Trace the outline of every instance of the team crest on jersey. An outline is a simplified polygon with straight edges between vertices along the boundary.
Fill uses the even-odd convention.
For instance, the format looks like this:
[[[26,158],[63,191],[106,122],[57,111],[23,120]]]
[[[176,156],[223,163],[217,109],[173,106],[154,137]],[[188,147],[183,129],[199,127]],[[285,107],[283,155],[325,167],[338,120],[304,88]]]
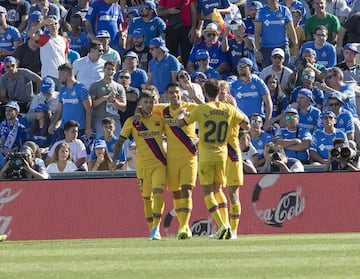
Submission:
[[[80,43],[81,41],[80,37],[79,39],[76,40],[77,43]]]
[[[9,33],[6,37],[7,40],[11,40],[12,38],[12,37]]]
[[[160,122],[159,121],[155,121],[154,124],[156,126],[160,126]]]
[[[278,18],[282,18],[283,17],[282,13],[278,13],[277,16]]]
[[[321,55],[322,57],[326,57],[327,56],[325,51],[323,51]]]
[[[155,31],[155,26],[153,24],[150,28],[151,31]]]
[[[256,87],[253,83],[250,87],[251,89],[255,89]]]
[[[258,142],[258,146],[263,146],[264,144],[261,140]]]
[[[344,120],[342,119],[340,119],[338,123],[338,124],[343,125],[344,125]]]
[[[313,120],[312,116],[308,116],[307,120],[308,122],[312,122]]]
[[[71,94],[71,96],[76,96],[76,92],[74,90]]]

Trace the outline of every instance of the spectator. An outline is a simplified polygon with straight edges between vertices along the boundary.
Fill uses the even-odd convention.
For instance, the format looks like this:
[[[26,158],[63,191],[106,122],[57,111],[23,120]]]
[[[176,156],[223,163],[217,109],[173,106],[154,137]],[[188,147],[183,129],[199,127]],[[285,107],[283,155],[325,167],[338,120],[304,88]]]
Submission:
[[[50,163],[47,167],[47,171],[51,174],[52,173],[70,173],[78,170],[78,168],[74,162],[72,160],[71,155],[71,151],[69,146],[66,142],[62,142],[57,145],[54,152],[53,158],[54,162]]]
[[[141,28],[145,35],[145,40],[144,44],[148,47],[150,46],[150,42],[153,38],[160,37],[165,37],[165,33],[166,25],[163,19],[162,19],[157,15],[156,6],[154,2],[150,1],[146,1],[139,6],[140,13],[140,17],[136,17],[131,20],[128,30],[128,34],[126,42],[126,49],[129,50],[134,47],[134,43],[132,35],[136,29]]]
[[[302,19],[303,18],[300,10],[299,10],[296,9],[291,11],[292,14],[294,27],[297,39],[298,39],[298,45],[300,49],[305,41],[306,41],[306,37],[305,32],[302,26],[300,26],[300,23]],[[295,49],[292,43],[290,42],[289,41],[290,55],[290,64],[291,66],[295,65],[295,61],[299,58],[295,56]]]
[[[228,83],[224,80],[220,80],[219,83],[220,92],[219,93],[219,101],[233,105],[235,107],[237,107],[237,104],[235,98],[231,95],[230,91],[230,87]]]
[[[196,71],[198,72],[202,72],[206,75],[207,79],[213,78],[218,80],[220,79],[220,75],[219,74],[215,69],[210,66],[209,67],[210,57],[208,51],[207,51],[203,49],[198,49],[195,56],[196,60]]]
[[[321,64],[328,68],[330,67],[334,67],[337,61],[336,52],[336,50],[334,46],[326,41],[328,36],[328,30],[325,26],[319,25],[314,30],[314,41],[309,41],[304,43],[301,49],[300,54],[299,56],[302,57],[303,51],[304,49],[309,48],[314,49],[316,53],[317,61],[317,63]]]
[[[186,66],[187,70],[191,73],[195,71],[196,54],[198,49],[204,49],[208,51],[211,58],[210,61],[210,66],[217,70],[219,73],[221,75],[226,72],[228,67],[229,61],[228,55],[222,51],[221,44],[219,40],[219,33],[217,25],[214,23],[209,23],[203,31],[203,37],[206,39],[202,42],[195,44],[191,50],[188,62]]]
[[[315,10],[315,14],[311,16],[306,20],[305,27],[305,31],[308,41],[314,40],[313,35],[316,27],[320,25],[326,26],[328,29],[328,34],[327,41],[332,44],[336,44],[338,31],[339,31],[340,25],[339,19],[334,15],[330,13],[326,12],[326,0],[314,0],[313,5]]]
[[[297,109],[298,110],[299,120],[299,126],[308,130],[312,133],[316,128],[320,117],[321,111],[317,108],[312,105],[314,105],[314,101],[312,95],[312,91],[308,90],[310,89],[303,88],[298,91],[296,103],[292,103],[292,107]]]
[[[247,58],[241,58],[238,65],[238,70],[239,78],[231,84],[230,89],[231,94],[235,99],[239,108],[249,117],[254,113],[259,113],[265,116],[264,130],[268,130],[271,124],[272,109],[273,107],[269,90],[266,85],[258,76],[251,73],[251,70],[253,65],[251,60]]]
[[[260,9],[259,10],[256,18],[255,29],[255,41],[257,62],[260,63],[263,69],[271,64],[270,57],[274,48],[279,48],[283,49],[285,54],[284,61],[284,65],[289,65],[290,59],[289,45],[288,44],[287,31],[294,48],[294,55],[298,56],[299,47],[290,11],[288,8],[279,4],[278,0],[268,0],[267,5]]]
[[[119,110],[121,127],[122,127],[126,120],[128,118],[133,115],[134,115],[137,104],[139,97],[140,94],[138,89],[134,87],[130,86],[132,80],[131,79],[131,75],[129,71],[125,69],[122,69],[118,77],[118,83],[122,85],[124,87],[126,96],[126,107],[125,111],[120,111]]]
[[[121,59],[119,53],[115,50],[111,48],[109,44],[110,42],[110,35],[108,31],[104,30],[99,30],[96,36],[96,38],[103,44],[104,52],[101,57],[103,59],[106,61],[114,61],[116,64],[116,70],[119,70],[121,66]]]
[[[44,164],[42,161],[35,161],[35,156],[33,150],[27,146],[23,146],[20,150],[21,154],[26,159],[22,159],[23,163],[23,167],[21,168],[20,172],[14,171],[10,164],[11,160],[8,160],[3,167],[0,172],[0,178],[5,179],[18,179],[31,178],[44,179],[48,179],[49,177],[48,173]]]
[[[105,141],[103,140],[98,140],[100,139],[94,141],[94,151],[95,159],[91,160],[88,162],[89,170],[90,171],[111,170],[112,166],[112,160],[107,149],[107,145]]]
[[[183,98],[185,102],[192,102],[201,103],[205,102],[205,98],[202,89],[201,85],[198,84],[191,81],[191,79],[188,73],[184,70],[180,70],[177,74],[177,76],[176,80],[178,81],[182,95]]]
[[[258,161],[258,154],[256,149],[251,142],[251,139],[248,131],[240,131],[239,135],[239,139],[241,152],[241,157],[243,161],[243,169],[245,174],[252,173],[257,173],[257,171],[254,165],[258,165],[258,163],[254,163]]]
[[[1,2],[1,4],[7,11],[8,17],[7,15],[7,20],[8,24],[12,26],[17,28],[20,32],[22,32],[26,29],[28,21],[30,6],[29,2],[25,0],[6,0]]]
[[[348,17],[350,12],[350,8],[348,7],[347,2],[346,0],[327,0],[326,3],[326,12],[331,14],[337,16],[341,24],[342,23],[343,23],[347,17]]]
[[[247,16],[245,20],[244,18],[244,22],[246,27],[246,34],[247,34],[253,37],[255,30],[255,21],[258,10],[263,7],[263,4],[261,2],[257,1],[252,1],[250,5],[247,10]]]
[[[149,64],[148,80],[146,85],[154,85],[159,90],[161,102],[165,101],[165,95],[164,95],[167,84],[173,81],[174,83],[176,80],[176,75],[180,68],[180,64],[178,60],[172,55],[168,53],[168,49],[165,44],[165,41],[159,37],[155,37],[150,42],[150,51],[153,57]]]
[[[106,61],[104,67],[104,77],[103,79],[93,83],[90,87],[90,93],[92,101],[93,110],[92,115],[93,124],[92,126],[95,131],[97,137],[102,136],[102,121],[104,117],[109,117],[114,118],[117,129],[115,134],[119,134],[122,126],[120,120],[119,111],[125,111],[126,107],[126,98],[125,91],[122,85],[114,81],[113,78],[116,71],[114,61]]]
[[[197,24],[196,7],[196,0],[185,1],[185,0],[176,1],[166,0],[160,0],[158,7],[158,12],[160,16],[166,19],[167,26],[165,31],[166,35],[166,44],[169,49],[169,51],[172,55],[177,56],[180,48],[181,57],[181,61],[185,66],[187,63],[189,54],[192,47],[192,44],[196,42],[201,32],[198,28]]]
[[[315,73],[313,69],[309,68],[305,68],[302,72],[301,77],[301,84],[303,84],[298,86],[291,92],[290,99],[290,104],[296,102],[297,98],[298,91],[304,88],[311,90],[315,105],[318,109],[322,110],[323,106],[324,99],[324,95],[323,91],[318,88],[319,87],[314,86],[315,78]]]
[[[360,21],[360,10],[356,13],[351,16],[344,22],[340,28],[336,45],[337,53],[340,54],[343,46],[345,42],[345,37],[347,43],[356,43],[360,42],[360,27],[359,29]],[[360,5],[360,1],[356,2]]]
[[[137,152],[136,143],[134,140],[131,140],[129,144],[129,153],[124,164],[121,169],[127,171],[136,171]]]
[[[54,155],[56,147],[60,144],[64,142],[68,144],[70,148],[72,161],[74,162],[79,170],[87,171],[87,166],[86,161],[87,155],[86,148],[83,142],[78,138],[79,130],[79,123],[75,121],[71,120],[65,123],[64,127],[64,131],[65,139],[55,142],[49,151],[46,158],[45,162],[47,166],[54,161]]]
[[[37,11],[41,12],[42,15],[45,20],[52,17],[50,16],[52,16],[58,20],[56,21],[59,21],[61,17],[59,8],[58,7],[56,4],[52,3],[51,4],[49,0],[44,0],[40,1],[35,1],[34,4],[32,4],[30,8],[29,13],[30,14],[35,11]]]
[[[18,29],[17,28],[7,24],[7,11],[4,7],[0,6],[0,58],[1,60],[5,57],[13,54],[15,50],[19,45],[21,40],[21,35]]]
[[[298,111],[292,107],[288,107],[285,111],[285,120],[286,126],[277,131],[275,137],[275,143],[283,147],[285,152],[286,156],[298,159],[304,164],[310,164],[310,159],[309,148],[312,140],[312,136],[308,130],[303,128],[299,127],[299,118]]]
[[[111,37],[110,44],[113,48],[117,50],[124,47],[122,36],[122,25],[123,21],[122,12],[117,0],[105,0],[103,1],[95,1],[91,3],[86,16],[86,26],[87,32],[89,36],[92,41],[96,40],[96,34],[101,30],[107,30],[110,34]]]
[[[86,33],[82,30],[82,15],[80,11],[78,12],[73,14],[70,18],[70,27],[71,32],[69,32],[70,48],[71,49],[79,53],[81,57],[83,57],[87,55],[90,42],[90,40]]]
[[[16,58],[12,56],[7,56],[4,60],[5,68],[7,72],[0,77],[0,99],[2,103],[6,103],[10,101],[17,101],[20,107],[20,112],[27,113],[30,103],[34,95],[33,82],[36,86],[35,94],[39,91],[40,87],[41,77],[36,74],[28,69],[24,68],[18,68],[17,65]]]
[[[254,161],[255,165],[255,167],[258,167],[264,164],[265,160],[263,154],[264,148],[267,143],[272,141],[272,138],[270,134],[266,132],[262,129],[263,125],[263,120],[260,114],[256,113],[253,113],[250,117],[250,127],[249,134],[251,138],[251,142],[256,149],[257,151],[258,160]]]
[[[254,49],[255,47],[254,40],[253,36],[249,36],[248,31],[244,23],[241,19],[236,20],[238,21],[233,21],[232,25],[232,29],[230,29],[230,26],[226,27],[224,33],[222,37],[222,51],[228,53],[230,59],[231,67],[231,72],[237,76],[237,66],[239,61],[242,57],[246,57],[252,60],[253,64],[253,71],[258,72],[258,67],[256,61]],[[229,40],[228,41],[228,36],[230,32],[235,37]]]
[[[58,17],[51,15],[47,19],[42,21],[30,30],[28,33],[29,38],[33,38],[40,46],[40,58],[42,66],[41,69],[41,77],[45,77],[47,76],[53,79],[56,85],[56,89],[60,87],[58,77],[58,67],[63,64],[67,62],[67,54],[69,50],[68,45],[67,39],[63,37],[58,34],[59,28]],[[42,34],[36,33],[46,25],[49,29],[49,34]]]
[[[316,130],[313,135],[313,137],[310,148],[310,154],[311,158],[314,162],[318,162],[325,165],[329,158],[329,153],[333,146],[333,140],[336,138],[342,138],[345,142],[348,147],[348,141],[345,133],[335,128],[336,118],[335,114],[332,111],[326,110],[322,113],[322,123],[324,128]]]
[[[216,13],[221,16],[230,13],[230,4],[231,4],[229,0],[215,0],[211,2],[211,4],[204,0],[198,0],[197,3],[197,18],[200,22],[199,23],[200,26],[208,26],[208,24],[212,21],[214,21],[214,13]]]
[[[86,16],[88,12],[90,0],[77,0],[76,3],[76,5],[68,9],[68,10],[67,14],[65,18],[65,22],[68,23],[70,22],[72,16],[77,13],[80,12],[82,21],[81,27],[81,31],[86,33],[86,25],[85,27],[86,21]],[[68,27],[68,26],[66,26],[65,29],[66,32]]]
[[[92,125],[92,107],[91,98],[88,91],[84,85],[76,80],[74,76],[74,72],[73,67],[67,63],[59,66],[59,79],[62,84],[64,84],[60,91],[59,98],[59,102],[50,126],[48,132],[53,133],[58,122],[61,118],[61,129],[64,129],[64,126],[68,121],[73,120],[78,121],[80,136],[86,134],[86,136],[90,138],[93,134]],[[59,138],[63,138],[61,130],[60,132]]]
[[[264,151],[265,163],[260,169],[259,173],[285,173],[304,172],[304,167],[300,160],[295,158],[289,157],[285,154],[283,147],[270,142],[271,143],[266,144]]]
[[[292,13],[295,9],[296,10],[300,11],[300,22],[298,22],[302,25],[304,25],[306,20],[308,17],[307,12],[302,2],[297,0],[284,0],[279,4],[286,6]],[[302,17],[302,21],[301,19]]]
[[[280,48],[274,48],[271,53],[271,65],[268,66],[262,69],[260,73],[260,78],[264,80],[268,75],[272,74],[276,76],[280,83],[281,89],[284,92],[289,92],[289,91],[293,85],[294,81],[293,74],[292,76],[293,71],[289,68],[285,66],[284,67],[285,52]]]
[[[133,43],[134,45],[132,49],[130,50],[137,54],[139,62],[137,67],[147,72],[148,70],[148,64],[152,57],[149,51],[149,47],[145,45],[145,32],[141,28],[135,29],[131,35],[133,39]]]

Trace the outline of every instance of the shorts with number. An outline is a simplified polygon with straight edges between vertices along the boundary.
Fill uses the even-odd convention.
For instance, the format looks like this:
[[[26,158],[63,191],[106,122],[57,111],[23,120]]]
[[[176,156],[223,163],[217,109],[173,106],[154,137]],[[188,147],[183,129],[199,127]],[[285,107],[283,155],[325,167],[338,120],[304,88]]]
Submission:
[[[238,186],[243,185],[243,168],[242,161],[233,161],[229,158],[228,157],[226,164],[226,172],[225,170],[226,178],[226,185],[229,186]]]
[[[196,183],[197,173],[197,156],[191,156],[183,158],[167,158],[167,183],[168,191],[172,192],[181,190],[181,185],[189,185],[195,187]]]
[[[198,174],[201,186],[202,185],[210,185],[214,183],[218,183],[221,185],[225,185],[226,183],[225,171],[226,161],[216,161],[218,162],[210,161],[199,161],[198,166]]]
[[[139,185],[142,195],[142,197],[148,197],[152,196],[152,189],[155,188],[160,189],[164,189],[164,187],[166,179],[166,168],[165,166],[161,166],[157,166],[152,168],[139,168],[136,170],[136,174],[138,179]]]

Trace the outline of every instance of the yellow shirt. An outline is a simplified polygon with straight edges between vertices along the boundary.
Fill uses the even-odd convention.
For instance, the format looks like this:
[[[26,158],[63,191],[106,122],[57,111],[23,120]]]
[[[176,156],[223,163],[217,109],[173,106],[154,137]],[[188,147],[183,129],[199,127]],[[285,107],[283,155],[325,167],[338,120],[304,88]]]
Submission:
[[[241,123],[244,118],[243,114],[232,105],[220,102],[212,102],[198,105],[184,120],[188,124],[198,121],[199,129],[199,161],[218,161],[220,160],[225,161],[227,158],[227,144],[230,133],[230,124],[233,120],[236,123]]]
[[[137,167],[143,168],[152,167],[159,165],[166,165],[166,159],[165,154],[162,143],[162,137],[164,129],[164,125],[160,115],[154,113],[148,118],[141,118],[141,119],[139,124],[134,124],[133,117],[129,117],[125,122],[120,134],[121,137],[128,138],[132,135],[132,136],[136,143],[137,151]]]

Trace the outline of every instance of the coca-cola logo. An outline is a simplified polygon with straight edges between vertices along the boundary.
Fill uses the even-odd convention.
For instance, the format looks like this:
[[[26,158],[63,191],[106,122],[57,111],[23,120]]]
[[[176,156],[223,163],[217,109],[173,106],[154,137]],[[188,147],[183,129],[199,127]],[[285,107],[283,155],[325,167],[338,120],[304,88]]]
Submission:
[[[12,193],[11,189],[9,188],[5,188],[1,190],[0,191],[0,213],[1,215],[1,210],[9,203],[11,202],[19,196],[22,191],[22,189],[16,192],[17,193]],[[9,231],[9,226],[13,218],[12,216],[0,216],[0,234],[5,234],[10,235],[11,231],[10,229]]]
[[[297,186],[296,190],[290,192],[282,193],[278,202],[273,207],[262,209],[258,209],[257,206],[260,200],[260,195],[263,189],[274,186],[280,175],[278,174],[268,174],[263,176],[254,188],[252,198],[253,207],[256,215],[261,221],[268,225],[276,227],[281,227],[283,223],[301,215],[305,208],[305,198],[301,194],[301,188]]]

